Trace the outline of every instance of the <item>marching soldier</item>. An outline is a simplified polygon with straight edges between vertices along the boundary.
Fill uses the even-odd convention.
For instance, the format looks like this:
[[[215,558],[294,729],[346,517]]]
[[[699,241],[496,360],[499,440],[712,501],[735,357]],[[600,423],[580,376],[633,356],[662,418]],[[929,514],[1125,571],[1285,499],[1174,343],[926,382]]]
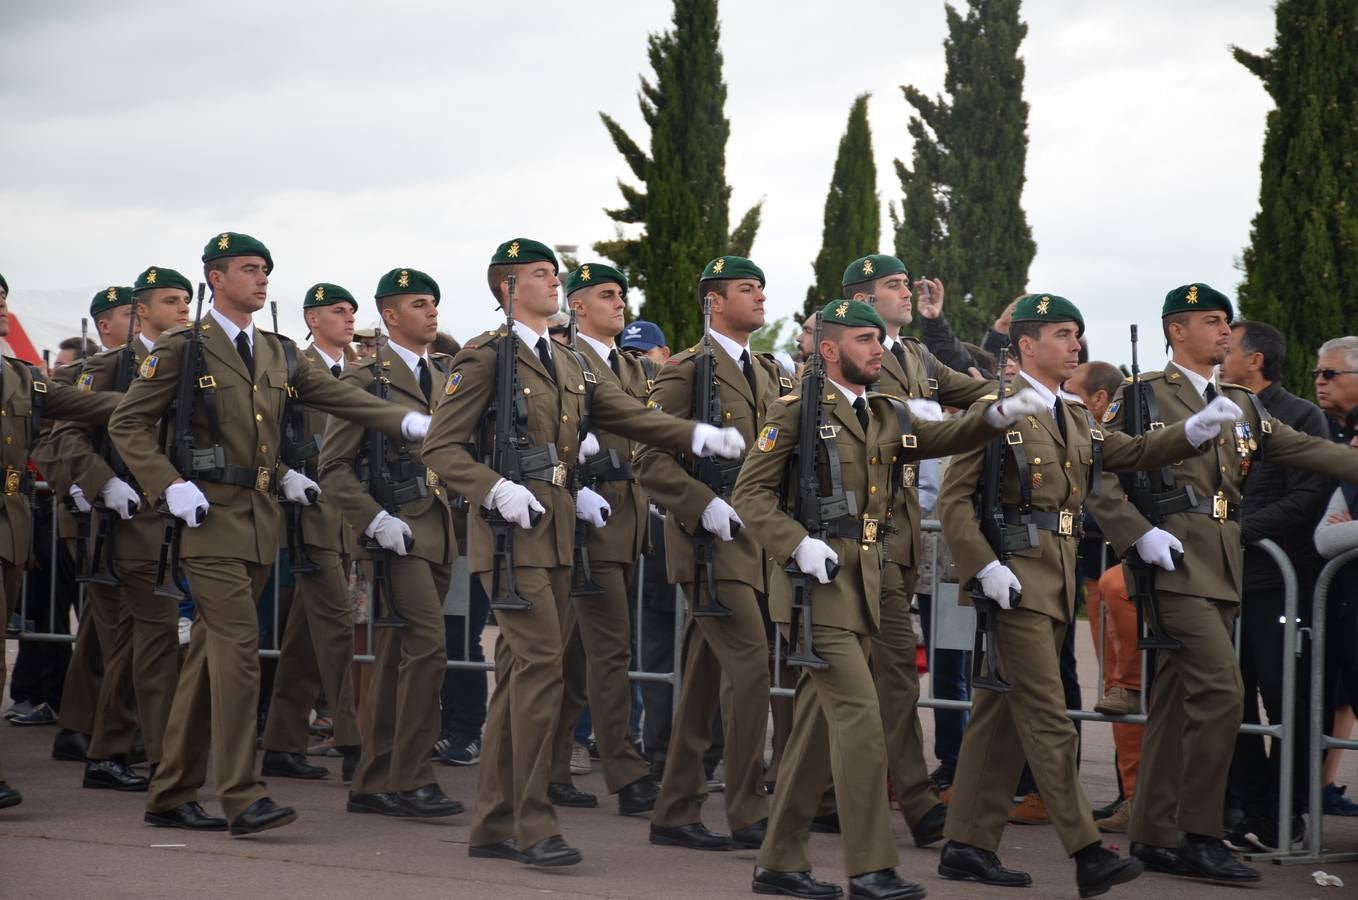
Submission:
[[[628,593],[645,538],[647,504],[630,467],[634,444],[630,440],[597,428],[599,452],[582,464],[582,470],[597,469],[597,483],[581,486],[576,515],[590,502],[608,511],[604,527],[589,527],[587,545],[589,570],[574,577],[588,577],[603,590],[600,595],[573,594],[563,616],[564,696],[561,715],[557,724],[549,795],[555,805],[592,807],[597,804],[595,797],[572,787],[569,766],[575,722],[585,705],[586,684],[593,727],[609,792],[618,795],[619,814],[632,815],[652,810],[660,788],[630,738],[629,726],[632,695],[629,677],[631,620]],[[623,329],[627,280],[618,270],[597,262],[583,265],[566,275],[566,297],[577,318],[577,350],[596,379],[619,386],[631,396],[643,401],[650,385],[641,361],[618,350],[615,341]]]
[[[1230,347],[1231,300],[1204,283],[1195,283],[1167,292],[1161,319],[1172,357],[1163,372],[1142,375],[1157,407],[1147,419],[1152,428],[1194,418],[1227,398],[1240,410],[1207,437],[1206,452],[1173,460],[1171,491],[1156,496],[1169,542],[1183,553],[1182,567],[1162,558],[1155,580],[1155,601],[1161,626],[1183,649],[1157,651],[1157,670],[1150,693],[1141,767],[1128,830],[1132,854],[1153,871],[1233,882],[1258,880],[1258,871],[1235,860],[1220,838],[1226,782],[1242,709],[1242,683],[1233,647],[1233,629],[1239,606],[1243,565],[1239,509],[1247,472],[1259,460],[1303,468],[1350,482],[1358,481],[1358,460],[1349,448],[1294,431],[1269,415],[1249,389],[1216,381],[1215,371]],[[1119,552],[1131,547],[1150,524],[1133,504],[1100,499],[1090,505],[1108,539]],[[1124,428],[1133,395],[1125,386],[1103,417],[1113,432]],[[1106,487],[1118,483],[1105,475]]]
[[[200,830],[225,830],[245,836],[295,821],[295,810],[275,805],[254,772],[259,673],[256,603],[276,559],[283,523],[272,491],[277,473],[283,411],[289,393],[333,415],[356,418],[414,440],[427,429],[427,416],[387,404],[337,380],[302,358],[291,373],[283,338],[256,329],[250,317],[265,304],[272,259],[267,247],[248,235],[225,232],[210,239],[201,256],[213,295],[213,307],[190,329],[173,329],[162,335],[109,423],[108,433],[147,499],[164,497],[168,510],[182,525],[177,553],[198,610],[188,654],[179,678],[160,765],[151,782],[145,821],[152,825]],[[180,393],[181,374],[193,392],[188,435],[175,434],[175,442],[192,442],[175,456],[193,458],[191,471],[180,473],[156,441],[157,425]],[[205,779],[209,747],[226,819],[207,815],[195,798]],[[304,502],[316,483],[291,469],[276,480],[289,500]]]
[[[824,327],[819,347],[825,378],[813,371],[802,380],[802,394],[789,394],[773,406],[737,482],[732,501],[756,538],[776,561],[788,560],[817,583],[810,608],[792,612],[787,590],[771,594],[771,613],[793,643],[798,642],[797,615],[809,616],[812,640],[798,649],[821,657],[829,667],[806,667],[798,680],[793,727],[752,885],[755,893],[832,898],[842,895],[839,887],[812,878],[807,838],[828,777],[833,780],[843,835],[843,847],[852,897],[901,900],[925,896],[923,887],[899,878],[893,868],[898,862],[884,786],[887,770],[882,711],[869,667],[870,637],[879,627],[883,557],[878,531],[891,516],[904,467],[921,458],[958,452],[979,445],[1024,413],[1042,408],[1030,395],[980,407],[975,414],[941,423],[917,422],[912,426],[903,401],[864,390],[879,378],[886,326],[874,308],[858,300],[832,301],[822,312]],[[800,465],[815,464],[821,485],[829,483],[856,499],[849,512],[820,524],[819,538],[789,513],[783,497],[797,497],[801,480],[789,465],[795,450]],[[804,431],[803,404],[818,403],[817,427]],[[813,503],[840,496],[831,490],[800,502]]]
[[[270,777],[324,778],[329,770],[306,761],[310,713],[321,691],[329,701],[334,724],[333,744],[342,753],[342,781],[350,781],[358,762],[361,739],[355,713],[352,682],[353,629],[348,590],[348,573],[355,546],[353,531],[342,519],[337,493],[323,492],[316,502],[299,508],[294,521],[300,534],[289,535],[285,543],[295,584],[292,603],[288,610],[263,740],[262,776]],[[302,354],[314,365],[338,378],[350,356],[357,302],[343,286],[321,282],[308,288],[301,308],[313,341]],[[307,458],[301,461],[304,475],[318,481],[320,443],[329,417],[317,410],[304,407],[294,413],[301,426],[296,437],[306,449]]]
[[[1000,608],[994,612],[1000,667],[989,674],[1009,682],[1009,691],[979,690],[964,739],[949,806],[939,872],[943,877],[1004,886],[1031,885],[1028,873],[1003,868],[995,855],[1026,757],[1067,854],[1074,857],[1080,896],[1095,896],[1142,873],[1138,860],[1119,857],[1102,846],[1077,771],[1078,734],[1066,714],[1059,669],[1059,653],[1076,605],[1075,559],[1083,501],[1098,482],[1100,468],[1117,471],[1158,466],[1196,454],[1195,444],[1236,414],[1233,403],[1211,407],[1183,425],[1138,438],[1099,432],[1084,407],[1060,394],[1060,385],[1077,366],[1084,321],[1074,303],[1053,294],[1030,294],[1016,302],[1010,336],[1021,370],[1009,390],[1030,388],[1043,397],[1042,410],[1016,423],[1003,439],[1003,471],[985,474],[986,447],[955,457],[939,494],[940,517],[963,584],[975,578],[984,597]],[[996,515],[1003,517],[1000,547],[993,547],[978,527],[977,491],[996,493],[998,509],[979,508],[980,523],[988,527]],[[1149,552],[1160,536],[1149,532],[1139,544]],[[983,479],[999,477],[999,485],[981,485]]]
[[[879,625],[872,639],[872,668],[883,718],[889,767],[898,803],[916,845],[922,847],[942,839],[947,809],[929,778],[917,705],[919,696],[916,637],[911,608],[916,582],[916,560],[920,558],[920,511],[915,465],[907,463],[888,518],[893,522],[884,542]],[[991,384],[973,379],[942,364],[915,338],[901,336],[900,329],[912,321],[910,281],[905,264],[894,256],[877,254],[856,259],[844,270],[843,297],[871,303],[883,320],[886,334],[877,391],[902,399],[915,417],[931,422],[942,418],[940,404],[964,409],[994,389]],[[917,283],[917,288],[942,294],[943,285],[938,280]]]
[[[29,497],[31,478],[27,468],[31,447],[40,431],[43,417],[64,418],[102,424],[118,402],[116,397],[86,393],[65,385],[53,384],[43,377],[34,366],[10,357],[3,357],[0,361],[0,433],[0,462],[4,467],[3,494],[0,500],[0,588],[3,592],[5,623],[18,610],[23,571],[30,558],[32,547],[32,515]],[[23,802],[21,793],[6,783],[4,774],[0,770],[0,810]],[[9,334],[7,283],[0,276],[0,338]],[[0,694],[4,688],[7,672],[4,643],[0,640]]]
[[[758,598],[769,590],[764,552],[723,495],[691,474],[686,457],[650,447],[639,450],[635,462],[645,490],[667,511],[665,541],[669,579],[681,586],[692,613],[686,627],[682,686],[659,797],[652,816],[650,842],[706,851],[759,847],[763,842],[768,814],[763,757],[769,709],[768,639]],[[710,345],[701,344],[674,355],[655,381],[648,404],[682,416],[694,415],[699,392],[715,391],[722,423],[738,430],[748,444],[777,395],[779,373],[749,348],[749,336],[765,323],[764,272],[746,257],[722,256],[709,262],[700,276],[699,289],[711,312]],[[706,782],[703,760],[720,698],[725,742],[726,809],[731,835],[711,831],[700,821]],[[712,598],[706,585],[695,585],[694,537],[701,533],[715,544],[712,566],[716,589]],[[698,383],[695,374],[700,357],[708,352],[715,358],[711,383]],[[703,615],[701,609],[716,601],[730,610],[728,615]]]
[[[550,341],[547,320],[558,309],[558,264],[551,249],[523,237],[500,244],[490,263],[487,280],[493,296],[512,316],[512,328],[487,333],[469,342],[456,358],[423,457],[479,514],[469,515],[469,561],[490,594],[500,631],[495,654],[497,686],[490,702],[470,856],[520,861],[539,866],[576,865],[580,853],[565,843],[547,794],[554,732],[562,700],[562,621],[569,598],[576,510],[567,482],[579,458],[598,451],[580,428],[585,413],[599,428],[617,435],[701,455],[739,456],[745,445],[734,431],[686,422],[641,405],[614,383],[586,376],[575,357]],[[524,461],[523,484],[507,479],[471,452],[480,441],[480,454]],[[484,438],[493,397],[496,406],[493,431],[512,445],[492,448]],[[497,379],[497,352],[502,345],[516,354],[504,356],[509,380]],[[489,515],[518,526],[495,547],[492,534],[505,535],[504,527],[486,522]]]
[[[446,796],[437,783],[429,754],[438,735],[440,690],[447,661],[442,607],[457,552],[447,489],[431,469],[426,469],[418,448],[400,441],[376,440],[357,423],[332,418],[326,431],[321,459],[321,476],[325,493],[337,498],[349,524],[376,545],[373,554],[386,554],[386,584],[380,587],[388,613],[396,606],[406,625],[377,629],[374,669],[364,707],[364,745],[346,808],[351,812],[426,818],[446,817],[463,811],[463,804]],[[396,268],[383,275],[374,294],[387,337],[375,354],[344,371],[339,380],[389,398],[397,407],[427,414],[435,404],[435,386],[448,382],[450,357],[429,351],[438,329],[439,286],[430,276],[412,268]],[[360,483],[355,463],[366,467],[367,485]]]

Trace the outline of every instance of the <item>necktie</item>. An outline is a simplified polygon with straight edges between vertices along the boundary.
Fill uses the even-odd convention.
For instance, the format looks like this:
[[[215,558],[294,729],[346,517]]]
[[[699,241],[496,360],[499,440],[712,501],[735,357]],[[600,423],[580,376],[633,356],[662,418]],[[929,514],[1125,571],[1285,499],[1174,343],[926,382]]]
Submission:
[[[616,348],[611,350],[608,355],[608,363],[615,376],[620,377],[620,372],[618,354]]]
[[[906,362],[902,344],[898,339],[891,347],[891,352],[901,366],[902,371],[906,371]]]
[[[1064,441],[1067,437],[1066,423],[1062,408],[1062,404],[1059,398],[1055,402],[1052,412],[1061,437]]]
[[[339,364],[333,364],[330,368],[331,375],[337,378],[341,375],[341,368]]]
[[[1210,404],[1217,396],[1217,392],[1213,384],[1210,381],[1205,388],[1204,395],[1205,403]]]
[[[860,396],[854,400],[853,405],[856,415],[865,434],[867,430],[869,421],[866,402],[865,398]]]
[[[425,397],[427,403],[431,401],[432,397],[432,378],[425,358],[420,358],[417,365],[419,385]]]
[[[247,334],[242,330],[237,335],[235,341],[236,348],[252,378],[255,373],[253,356]]]
[[[551,355],[547,338],[540,338],[536,345],[539,358],[553,381],[557,381],[557,375]]]
[[[751,396],[757,401],[759,396],[757,386],[755,374],[751,362],[749,351],[746,350],[741,353],[741,363],[744,376],[748,383],[751,391]]]

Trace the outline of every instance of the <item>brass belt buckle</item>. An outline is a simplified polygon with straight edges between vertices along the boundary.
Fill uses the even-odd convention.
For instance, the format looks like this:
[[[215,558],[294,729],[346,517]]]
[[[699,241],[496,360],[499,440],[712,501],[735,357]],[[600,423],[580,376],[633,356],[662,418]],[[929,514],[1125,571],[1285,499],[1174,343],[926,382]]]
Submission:
[[[1212,502],[1212,518],[1219,520],[1226,520],[1228,517],[1228,503],[1224,493],[1219,491],[1214,496]]]
[[[862,525],[862,538],[861,543],[875,543],[878,539],[879,522],[877,519],[865,518]]]
[[[567,475],[567,468],[565,463],[558,462],[552,469],[551,481],[553,485],[562,486],[566,485]]]
[[[4,485],[4,494],[11,495],[18,493],[21,482],[21,473],[17,469],[7,466]]]
[[[260,492],[268,492],[272,478],[272,474],[271,470],[265,467],[259,467],[257,471],[254,489]]]
[[[1058,527],[1058,531],[1061,536],[1071,536],[1073,533],[1073,521],[1074,517],[1072,512],[1064,510],[1059,511]]]

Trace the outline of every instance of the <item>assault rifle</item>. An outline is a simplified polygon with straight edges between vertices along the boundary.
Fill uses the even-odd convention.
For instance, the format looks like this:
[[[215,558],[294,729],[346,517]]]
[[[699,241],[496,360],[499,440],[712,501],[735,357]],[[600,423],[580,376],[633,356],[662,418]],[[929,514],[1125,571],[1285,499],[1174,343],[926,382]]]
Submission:
[[[285,355],[289,356],[289,384],[283,412],[280,457],[285,464],[315,481],[318,477],[317,463],[320,451],[320,440],[318,434],[305,435],[305,411],[295,394],[291,381],[295,374],[295,350],[291,342],[283,342]],[[280,497],[285,516],[289,570],[297,575],[318,572],[319,566],[306,554],[303,530],[302,504]],[[269,301],[274,333],[279,334],[276,301]],[[315,488],[307,488],[307,501],[314,504],[320,494]]]
[[[597,597],[604,595],[604,589],[593,580],[588,544],[592,526],[586,521],[576,518],[574,531],[572,579],[570,592],[573,596]],[[619,461],[615,450],[596,455],[573,469],[570,487],[577,504],[580,489],[584,487],[594,488],[601,480],[611,453],[613,463]],[[586,407],[580,419],[578,438],[582,446],[590,430],[590,408],[594,376],[578,346],[576,310],[572,307],[569,314],[568,337],[569,344],[579,361],[588,385],[586,395]],[[603,514],[606,522],[607,516],[606,510]],[[589,474],[584,470],[589,466]]]

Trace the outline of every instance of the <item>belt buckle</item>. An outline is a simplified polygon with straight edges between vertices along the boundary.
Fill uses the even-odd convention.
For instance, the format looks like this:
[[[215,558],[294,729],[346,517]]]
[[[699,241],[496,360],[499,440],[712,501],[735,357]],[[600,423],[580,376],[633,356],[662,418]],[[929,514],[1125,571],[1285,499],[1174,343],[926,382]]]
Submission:
[[[878,519],[868,518],[864,518],[862,526],[862,538],[861,543],[876,543],[878,539],[879,523]]]
[[[1224,520],[1228,518],[1228,502],[1223,492],[1218,491],[1212,499],[1212,518],[1219,520]]]
[[[426,468],[425,483],[427,487],[438,487],[441,483],[440,478],[436,472],[430,468]]]
[[[901,439],[902,447],[909,449],[916,449],[918,446],[917,436],[912,433],[910,434],[902,434]]]
[[[258,467],[254,486],[254,490],[265,493],[269,490],[272,478],[272,474],[271,470],[265,467]]]
[[[4,494],[11,495],[18,493],[21,482],[21,473],[17,469],[7,466],[4,485]]]
[[[552,469],[551,483],[556,486],[565,486],[567,478],[567,468],[565,463],[558,462]]]
[[[1058,528],[1059,535],[1066,536],[1071,536],[1073,532],[1074,517],[1072,512],[1064,510],[1059,511]]]

